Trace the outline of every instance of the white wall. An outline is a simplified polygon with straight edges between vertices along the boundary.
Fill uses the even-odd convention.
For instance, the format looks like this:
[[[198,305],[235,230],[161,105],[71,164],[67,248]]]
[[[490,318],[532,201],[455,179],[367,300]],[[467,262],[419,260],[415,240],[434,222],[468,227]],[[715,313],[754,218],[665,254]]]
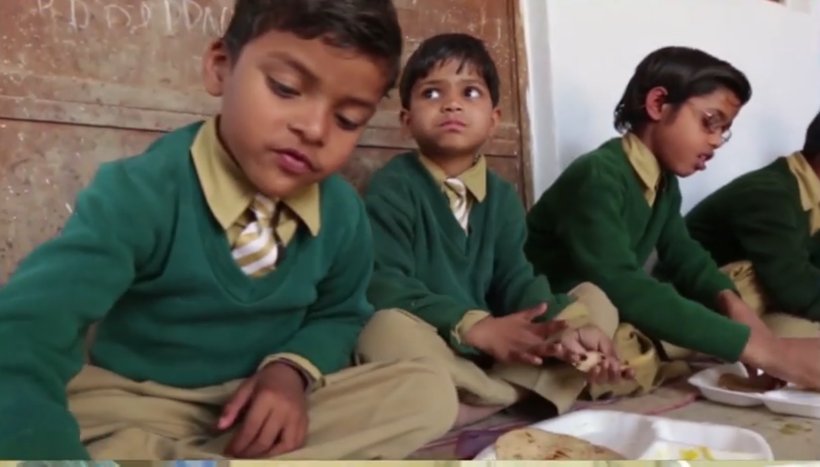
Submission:
[[[534,138],[534,182],[537,197],[572,160],[615,134],[612,124],[613,109],[636,65],[648,52],[665,45],[681,45],[697,47],[731,62],[747,75],[753,85],[753,97],[734,123],[732,140],[717,153],[708,170],[683,181],[684,210],[727,181],[742,173],[760,166],[777,156],[799,148],[807,124],[820,107],[820,0],[791,0],[793,9],[762,0],[522,0],[530,67],[530,88],[528,95]],[[804,13],[812,1],[815,14]]]

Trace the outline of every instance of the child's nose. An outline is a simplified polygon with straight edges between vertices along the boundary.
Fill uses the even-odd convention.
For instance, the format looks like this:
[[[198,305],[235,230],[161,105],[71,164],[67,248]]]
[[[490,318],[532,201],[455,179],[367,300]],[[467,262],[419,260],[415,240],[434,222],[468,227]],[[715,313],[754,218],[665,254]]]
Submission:
[[[450,112],[458,111],[462,110],[462,106],[460,101],[456,98],[452,98],[447,100],[445,106],[444,105],[444,110]]]
[[[292,121],[290,125],[292,130],[300,134],[307,144],[322,145],[324,142],[330,125],[328,112],[317,106],[317,108],[308,110],[303,117]]]
[[[709,139],[709,144],[715,149],[719,148],[720,147],[725,143],[724,138],[722,134],[717,132],[715,133],[710,134]]]

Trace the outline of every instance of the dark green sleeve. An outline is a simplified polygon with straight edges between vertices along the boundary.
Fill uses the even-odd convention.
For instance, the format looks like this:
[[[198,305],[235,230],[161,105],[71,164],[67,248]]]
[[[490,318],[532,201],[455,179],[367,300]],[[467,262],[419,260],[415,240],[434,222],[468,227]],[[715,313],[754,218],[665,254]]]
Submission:
[[[559,219],[547,220],[558,223],[558,232],[580,274],[603,289],[619,310],[622,321],[631,323],[653,338],[736,362],[746,344],[750,332],[749,328],[681,296],[671,285],[659,282],[644,270],[631,247],[628,230],[620,213],[624,200],[620,180],[615,175],[589,164],[577,167],[572,176],[563,181],[562,188],[567,199],[573,199]]]
[[[675,197],[670,218],[663,227],[657,245],[659,264],[659,270],[664,277],[669,279],[683,296],[693,299],[708,307],[713,307],[720,292],[727,290],[734,290],[734,286],[731,280],[721,272],[709,253],[696,241],[691,237],[680,213],[681,202],[679,192],[676,185],[674,191],[671,195]]]
[[[137,181],[120,165],[108,165],[101,168],[91,185],[78,196],[74,213],[58,236],[40,246],[25,259],[0,293],[0,439],[0,459],[88,458],[80,440],[78,425],[67,408],[66,385],[83,366],[83,339],[90,324],[101,319],[132,282],[136,274],[154,250],[156,234],[149,221],[160,215],[146,207],[168,202]]]
[[[366,205],[373,231],[375,258],[375,268],[368,292],[369,299],[377,309],[399,308],[413,313],[436,328],[441,336],[454,348],[464,353],[474,353],[474,351],[462,345],[455,339],[453,331],[469,309],[446,295],[432,293],[424,283],[415,277],[415,264],[412,239],[414,234],[412,194],[398,187],[387,187],[385,183],[373,183],[365,199]]]
[[[531,308],[543,303],[548,304],[548,311],[542,319],[547,320],[556,316],[572,300],[564,294],[553,294],[547,278],[542,275],[536,276],[531,265],[524,252],[524,245],[526,238],[525,212],[522,203],[511,187],[501,185],[498,195],[500,199],[497,207],[501,213],[501,220],[496,227],[497,231],[495,242],[495,256],[492,282],[488,296],[488,302],[496,315],[504,315]]]
[[[732,223],[741,247],[753,264],[757,275],[764,288],[779,309],[815,320],[820,320],[820,269],[811,262],[809,247],[810,243],[805,225],[798,217],[807,215],[790,207],[796,203],[787,193],[773,190],[765,194],[757,193],[753,196],[737,197],[738,207]]]
[[[336,206],[351,221],[342,241],[337,245],[329,245],[329,254],[335,257],[327,275],[318,285],[316,302],[310,306],[302,326],[279,352],[297,354],[308,360],[326,375],[340,370],[350,364],[360,331],[372,315],[373,309],[367,299],[366,293],[373,267],[372,235],[362,201],[351,191],[348,195],[354,202]],[[342,226],[331,226],[335,229]]]

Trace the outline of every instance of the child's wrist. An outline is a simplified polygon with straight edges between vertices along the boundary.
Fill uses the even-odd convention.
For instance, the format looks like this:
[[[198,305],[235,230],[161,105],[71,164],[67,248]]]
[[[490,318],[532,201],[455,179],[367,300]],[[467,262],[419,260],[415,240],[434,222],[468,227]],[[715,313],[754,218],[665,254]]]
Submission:
[[[278,360],[269,364],[263,368],[263,371],[269,372],[277,380],[284,380],[299,384],[303,390],[307,390],[310,384],[310,380],[303,370],[295,365],[285,360]]]

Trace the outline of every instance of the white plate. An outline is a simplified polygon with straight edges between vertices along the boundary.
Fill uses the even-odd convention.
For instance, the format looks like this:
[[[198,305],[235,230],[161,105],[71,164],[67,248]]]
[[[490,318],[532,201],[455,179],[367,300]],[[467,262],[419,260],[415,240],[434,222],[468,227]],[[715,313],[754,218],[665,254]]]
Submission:
[[[748,373],[742,364],[726,364],[707,369],[697,373],[689,378],[688,382],[697,388],[705,398],[717,402],[729,405],[745,407],[757,406],[763,404],[762,397],[762,393],[753,393],[734,391],[722,388],[718,386],[718,379],[723,374],[729,373],[746,377]]]
[[[537,423],[531,427],[546,431],[574,436],[614,450],[630,460],[704,460],[708,459],[723,460],[774,460],[771,448],[762,436],[752,431],[735,427],[703,423],[687,422],[620,412],[597,410],[588,410],[575,412],[556,418]],[[474,460],[496,460],[494,445],[489,445]]]
[[[796,389],[792,385],[785,388],[767,392],[762,395],[762,401],[770,411],[778,413],[803,417],[807,417],[820,419],[820,393]]]
[[[729,405],[748,407],[764,404],[770,411],[781,414],[820,419],[820,393],[796,389],[792,384],[784,388],[765,392],[753,393],[733,391],[722,388],[716,384],[721,374],[730,373],[746,377],[748,373],[742,364],[725,364],[701,371],[689,378],[689,383],[698,388],[702,395],[709,400]]]

